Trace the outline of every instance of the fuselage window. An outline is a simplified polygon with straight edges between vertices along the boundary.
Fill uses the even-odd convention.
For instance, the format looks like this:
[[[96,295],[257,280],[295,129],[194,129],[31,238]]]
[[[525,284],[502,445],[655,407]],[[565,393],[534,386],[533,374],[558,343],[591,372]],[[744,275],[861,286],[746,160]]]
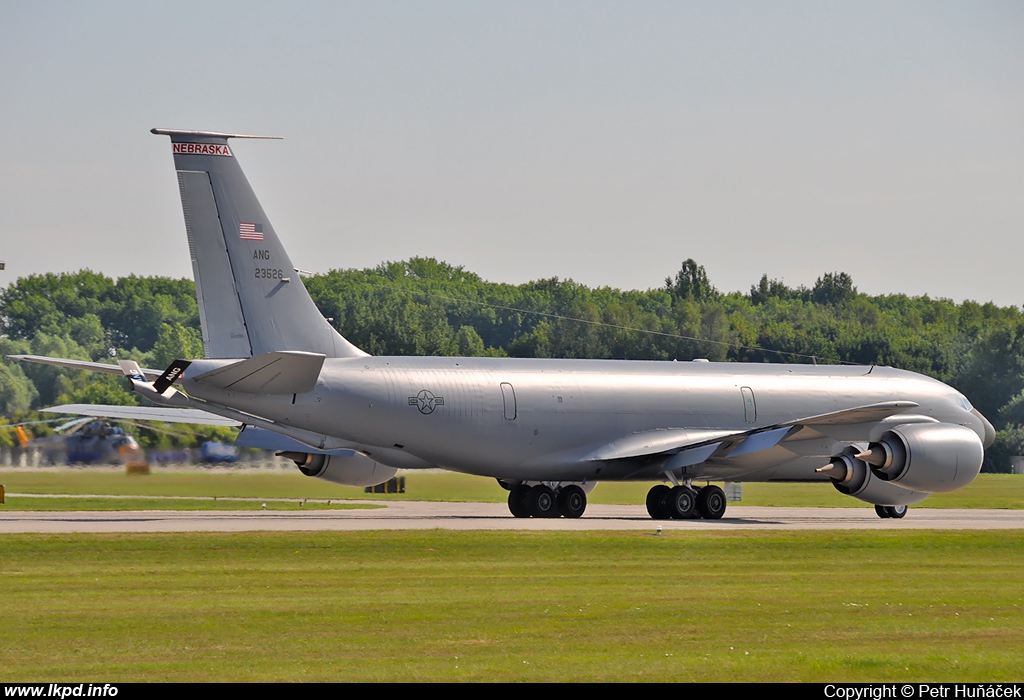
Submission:
[[[756,406],[752,389],[748,387],[741,387],[741,393],[744,407],[745,421],[748,423],[752,423],[756,422]]]
[[[517,410],[515,393],[511,383],[504,382],[500,385],[502,390],[504,410],[504,418],[507,420],[515,420],[517,416]]]

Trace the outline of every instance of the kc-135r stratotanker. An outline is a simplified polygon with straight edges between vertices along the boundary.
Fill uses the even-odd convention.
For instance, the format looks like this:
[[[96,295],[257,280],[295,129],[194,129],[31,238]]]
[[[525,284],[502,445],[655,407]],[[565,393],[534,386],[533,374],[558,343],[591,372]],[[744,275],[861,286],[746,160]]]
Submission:
[[[710,481],[830,481],[839,491],[874,505],[880,517],[903,517],[910,503],[969,484],[981,470],[984,449],[994,440],[994,428],[958,391],[932,378],[888,367],[642,361],[370,356],[342,337],[316,308],[237,162],[229,138],[257,138],[214,132],[153,129],[171,139],[195,280],[206,358],[180,361],[161,373],[125,360],[115,365],[22,355],[20,359],[127,375],[131,388],[160,407],[59,407],[107,415],[243,425],[237,444],[275,449],[293,459],[304,474],[341,484],[370,485],[385,482],[399,469],[441,468],[496,478],[509,492],[509,510],[517,517],[580,517],[594,483],[604,480],[662,481],[648,492],[647,507],[652,518],[722,518],[726,508],[725,493]]]

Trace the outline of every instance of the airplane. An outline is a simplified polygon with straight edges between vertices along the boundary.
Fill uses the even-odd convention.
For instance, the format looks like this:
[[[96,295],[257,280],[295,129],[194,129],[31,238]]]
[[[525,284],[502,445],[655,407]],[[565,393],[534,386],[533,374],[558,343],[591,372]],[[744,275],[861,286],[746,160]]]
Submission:
[[[881,518],[899,518],[929,494],[959,489],[975,479],[995,435],[992,425],[956,389],[919,374],[882,366],[813,365],[611,360],[370,356],[341,336],[315,306],[237,161],[232,139],[274,138],[204,131],[153,129],[151,133],[170,137],[193,269],[206,357],[175,362],[163,372],[121,360],[118,365],[23,355],[14,359],[126,375],[129,387],[156,406],[102,408],[105,416],[241,424],[237,445],[273,449],[293,460],[304,475],[359,487],[386,482],[399,470],[438,468],[495,478],[509,492],[508,507],[514,517],[580,517],[586,512],[587,495],[598,481],[654,481],[645,502],[652,519],[723,518],[727,506],[725,492],[712,481],[823,482],[852,497],[873,505]]]

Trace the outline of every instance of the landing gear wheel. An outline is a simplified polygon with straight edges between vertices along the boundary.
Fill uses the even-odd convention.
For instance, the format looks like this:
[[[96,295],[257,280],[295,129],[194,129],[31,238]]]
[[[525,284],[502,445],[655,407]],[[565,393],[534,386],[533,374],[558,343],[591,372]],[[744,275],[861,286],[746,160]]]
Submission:
[[[567,518],[578,518],[582,516],[586,508],[587,502],[586,493],[581,487],[574,485],[569,485],[560,490],[557,500],[559,509],[562,515]]]
[[[875,505],[875,511],[879,518],[887,519],[891,517],[887,506]]]
[[[548,518],[559,517],[558,506],[555,495],[551,488],[544,485],[538,485],[531,489],[526,499],[529,506],[529,511],[533,517],[544,518]]]
[[[517,486],[510,489],[508,500],[508,506],[512,515],[517,518],[525,518],[530,517],[530,512],[526,502],[526,498],[531,487],[521,486]]]
[[[681,519],[690,519],[696,517],[696,493],[689,487],[682,485],[671,488],[667,498],[668,510],[672,518]]]
[[[888,509],[890,518],[899,519],[904,518],[910,508],[906,505],[902,505],[900,506],[889,506]]]
[[[670,517],[666,504],[667,498],[671,490],[669,487],[663,484],[658,484],[651,488],[648,493],[646,501],[647,510],[651,518],[657,520],[664,520]]]
[[[696,508],[701,517],[711,520],[721,519],[724,515],[727,505],[727,500],[724,492],[720,487],[710,485],[703,488],[698,492],[696,502]]]

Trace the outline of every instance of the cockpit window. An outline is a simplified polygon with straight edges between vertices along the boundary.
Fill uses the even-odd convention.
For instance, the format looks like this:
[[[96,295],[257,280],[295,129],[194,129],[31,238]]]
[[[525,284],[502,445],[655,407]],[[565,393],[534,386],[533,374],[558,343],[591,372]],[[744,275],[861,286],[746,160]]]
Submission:
[[[960,395],[957,399],[958,405],[967,411],[973,410],[973,407],[969,401],[964,396]]]

